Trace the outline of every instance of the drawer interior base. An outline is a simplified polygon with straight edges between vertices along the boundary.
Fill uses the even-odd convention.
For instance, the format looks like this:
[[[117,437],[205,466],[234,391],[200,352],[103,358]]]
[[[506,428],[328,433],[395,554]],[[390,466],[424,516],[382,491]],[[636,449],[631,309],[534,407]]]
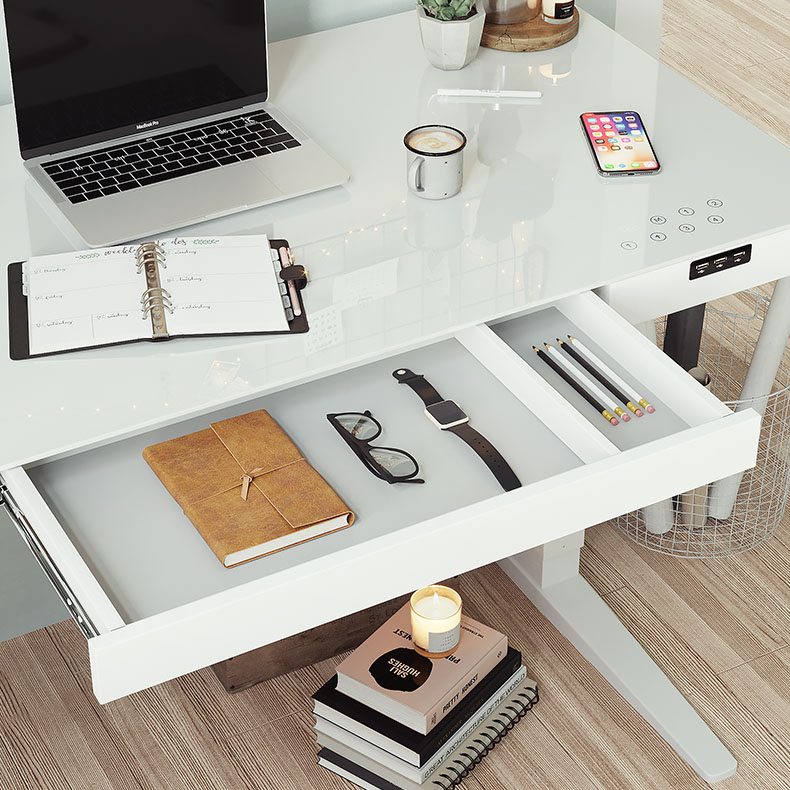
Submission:
[[[437,430],[424,415],[422,403],[408,387],[398,384],[390,373],[402,365],[425,375],[444,397],[456,400],[471,418],[471,424],[499,449],[525,486],[583,465],[579,458],[457,341],[449,340],[216,412],[210,422],[262,408],[267,409],[310,461],[355,512],[357,520],[351,527],[229,570],[223,567],[142,458],[143,447],[208,427],[209,418],[201,417],[27,470],[30,477],[124,620],[129,623],[344,549],[503,493],[480,458],[456,436]],[[384,428],[375,444],[402,448],[416,457],[426,484],[387,484],[370,474],[342,441],[325,417],[326,413],[370,410]]]
[[[635,378],[628,368],[626,351],[621,348],[602,348],[586,332],[554,306],[521,317],[494,325],[490,328],[523,358],[526,363],[546,381],[587,420],[621,451],[632,449],[651,441],[675,434],[691,426],[682,417],[671,409],[657,394]],[[574,365],[577,364],[558,346],[557,337],[566,341],[568,335],[574,336],[642,395],[655,407],[655,413],[638,418],[633,416],[629,422],[613,426],[539,358],[533,350],[533,345],[542,348],[544,343],[549,343]],[[623,405],[610,395],[619,407]]]

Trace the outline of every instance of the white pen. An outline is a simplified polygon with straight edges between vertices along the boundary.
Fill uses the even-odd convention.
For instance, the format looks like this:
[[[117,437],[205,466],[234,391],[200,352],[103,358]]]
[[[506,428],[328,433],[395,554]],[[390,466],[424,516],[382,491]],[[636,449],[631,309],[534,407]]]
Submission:
[[[536,99],[542,97],[542,92],[538,91],[506,90],[484,89],[460,89],[438,88],[436,94],[440,96],[457,97],[476,97],[493,98]]]
[[[592,352],[586,348],[584,344],[575,337],[568,335],[570,342],[595,366],[603,373],[610,378],[612,382],[630,396],[633,401],[641,406],[649,413],[655,413],[655,408],[632,387],[618,375]]]
[[[623,409],[616,405],[609,395],[601,389],[584,373],[562,356],[558,350],[546,342],[545,347],[548,352],[566,371],[573,378],[584,387],[611,412],[615,413],[619,418],[625,422],[630,421],[630,415]]]

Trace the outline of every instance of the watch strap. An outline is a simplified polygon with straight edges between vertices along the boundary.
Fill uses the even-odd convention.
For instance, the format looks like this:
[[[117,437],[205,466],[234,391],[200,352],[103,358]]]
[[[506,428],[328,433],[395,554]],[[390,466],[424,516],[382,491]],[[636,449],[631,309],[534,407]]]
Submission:
[[[505,459],[488,440],[467,423],[446,429],[455,434],[469,445],[484,461],[504,490],[509,491],[521,487],[520,481]]]
[[[422,375],[414,373],[408,369],[401,368],[394,371],[392,375],[400,383],[406,384],[419,396],[426,406],[434,405],[443,401],[444,399],[438,392]]]
[[[468,444],[480,457],[484,461],[504,490],[509,491],[520,487],[521,483],[505,459],[488,440],[467,423],[444,429],[453,433]],[[444,400],[433,386],[421,375],[416,374],[408,369],[401,368],[394,371],[392,375],[400,383],[407,384],[421,399],[427,407],[439,403]]]

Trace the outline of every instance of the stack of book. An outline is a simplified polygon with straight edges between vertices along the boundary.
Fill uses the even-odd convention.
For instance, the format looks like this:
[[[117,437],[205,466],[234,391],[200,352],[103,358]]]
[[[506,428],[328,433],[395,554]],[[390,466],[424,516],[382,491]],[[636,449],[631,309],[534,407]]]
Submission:
[[[313,695],[320,764],[366,790],[415,790],[439,787],[448,790],[458,784],[538,700],[537,685],[526,676],[519,651],[509,647],[506,636],[464,615],[461,620],[461,639],[454,654],[438,659],[425,658],[412,649],[408,603],[337,667],[337,673]]]

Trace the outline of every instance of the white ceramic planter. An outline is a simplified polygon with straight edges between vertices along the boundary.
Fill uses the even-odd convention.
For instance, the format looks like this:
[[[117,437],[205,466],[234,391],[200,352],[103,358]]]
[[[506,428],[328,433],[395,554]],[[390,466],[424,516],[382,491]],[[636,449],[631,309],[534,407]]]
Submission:
[[[422,42],[427,58],[432,65],[442,70],[457,70],[463,68],[474,59],[479,49],[486,14],[478,5],[477,12],[469,19],[458,21],[441,21],[429,16],[421,5],[417,5],[417,11]]]

